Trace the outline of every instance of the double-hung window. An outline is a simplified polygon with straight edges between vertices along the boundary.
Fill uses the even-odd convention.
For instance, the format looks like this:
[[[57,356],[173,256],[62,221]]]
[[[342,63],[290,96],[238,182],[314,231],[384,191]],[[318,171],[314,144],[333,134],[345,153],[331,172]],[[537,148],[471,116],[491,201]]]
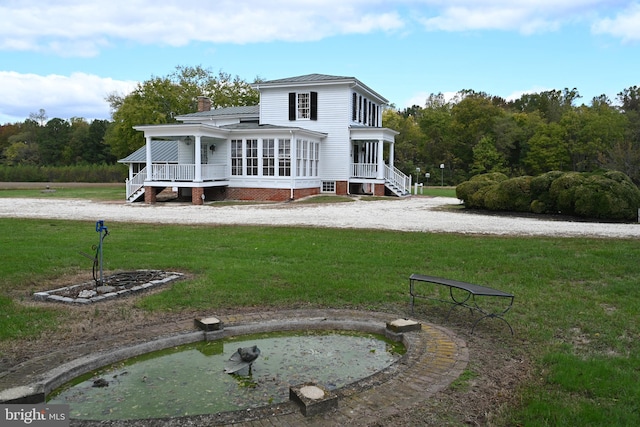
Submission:
[[[297,93],[297,119],[310,119],[310,93]]]
[[[237,176],[243,175],[243,144],[241,139],[232,139],[231,142],[231,171],[232,175]]]
[[[246,139],[246,155],[247,167],[246,174],[249,175],[254,176],[258,175],[258,139]]]
[[[275,176],[275,148],[274,139],[263,139],[262,159],[263,161],[262,165],[263,171],[263,176]]]
[[[279,170],[278,175],[282,177],[287,176],[291,176],[291,139],[280,139],[278,146],[278,156]]]
[[[293,121],[298,120],[317,120],[318,100],[318,93],[312,91],[310,92],[293,92],[289,93],[289,120]]]

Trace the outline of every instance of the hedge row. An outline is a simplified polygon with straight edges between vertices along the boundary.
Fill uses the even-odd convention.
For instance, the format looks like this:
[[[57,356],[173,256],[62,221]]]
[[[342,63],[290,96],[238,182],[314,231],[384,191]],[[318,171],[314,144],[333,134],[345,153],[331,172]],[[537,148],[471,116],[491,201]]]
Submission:
[[[0,182],[76,182],[99,183],[122,183],[127,177],[127,170],[126,166],[119,164],[113,165],[82,165],[58,167],[21,165],[13,166],[0,165]]]
[[[524,176],[509,179],[505,174],[493,173],[475,176],[470,180],[462,183],[456,187],[456,195],[468,208],[485,209],[496,211],[529,212],[543,214],[563,214],[587,218],[610,220],[637,220],[640,207],[640,189],[623,172],[613,171],[585,173],[552,171],[536,177]]]

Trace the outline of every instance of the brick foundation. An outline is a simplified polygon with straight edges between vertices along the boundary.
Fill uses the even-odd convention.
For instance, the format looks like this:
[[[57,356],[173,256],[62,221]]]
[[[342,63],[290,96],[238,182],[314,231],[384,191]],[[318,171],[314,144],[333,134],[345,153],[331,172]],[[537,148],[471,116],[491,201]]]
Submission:
[[[336,193],[336,195],[347,195],[349,194],[348,189],[348,185],[347,181],[336,181],[335,187]]]
[[[157,195],[155,187],[145,186],[144,200],[146,204],[155,204],[157,200],[156,194]]]
[[[203,197],[204,193],[204,188],[199,187],[195,187],[191,189],[192,200],[192,204],[197,205],[202,205],[204,201]]]
[[[384,196],[385,194],[385,185],[383,184],[375,184],[374,193],[373,195],[376,196]]]
[[[291,194],[291,189],[285,189],[253,188],[234,188],[228,187],[226,193],[226,199],[233,200],[277,201],[278,202],[290,200]],[[319,188],[307,188],[303,189],[295,189],[293,193],[293,199],[298,199],[309,196],[319,194]]]

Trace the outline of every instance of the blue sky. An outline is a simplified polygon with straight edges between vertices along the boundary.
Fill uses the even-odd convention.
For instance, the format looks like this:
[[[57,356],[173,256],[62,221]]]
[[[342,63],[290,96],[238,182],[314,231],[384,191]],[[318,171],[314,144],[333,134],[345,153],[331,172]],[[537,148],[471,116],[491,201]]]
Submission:
[[[152,76],[167,76],[178,66],[201,66],[252,81],[257,76],[267,80],[314,73],[356,77],[400,108],[424,104],[428,94],[441,92],[448,96],[467,88],[510,99],[525,93],[576,87],[582,97],[578,102],[588,104],[593,97],[605,94],[613,100],[621,90],[640,84],[640,0],[269,0],[225,0],[190,2],[174,0],[57,0],[49,2],[38,0],[0,0],[0,124],[22,121],[43,108],[49,118],[110,119],[110,110],[104,98],[110,93],[125,94]]]

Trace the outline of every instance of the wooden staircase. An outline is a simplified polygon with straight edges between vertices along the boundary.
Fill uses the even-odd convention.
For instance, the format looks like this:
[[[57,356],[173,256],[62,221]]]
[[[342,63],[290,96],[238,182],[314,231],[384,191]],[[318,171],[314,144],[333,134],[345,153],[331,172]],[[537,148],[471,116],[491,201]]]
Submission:
[[[143,197],[145,192],[144,182],[147,176],[146,166],[137,174],[130,180],[128,178],[126,181],[126,199],[129,204],[136,201]]]
[[[385,164],[385,187],[398,197],[407,197],[411,195],[411,176],[406,175],[395,167],[392,168]]]

